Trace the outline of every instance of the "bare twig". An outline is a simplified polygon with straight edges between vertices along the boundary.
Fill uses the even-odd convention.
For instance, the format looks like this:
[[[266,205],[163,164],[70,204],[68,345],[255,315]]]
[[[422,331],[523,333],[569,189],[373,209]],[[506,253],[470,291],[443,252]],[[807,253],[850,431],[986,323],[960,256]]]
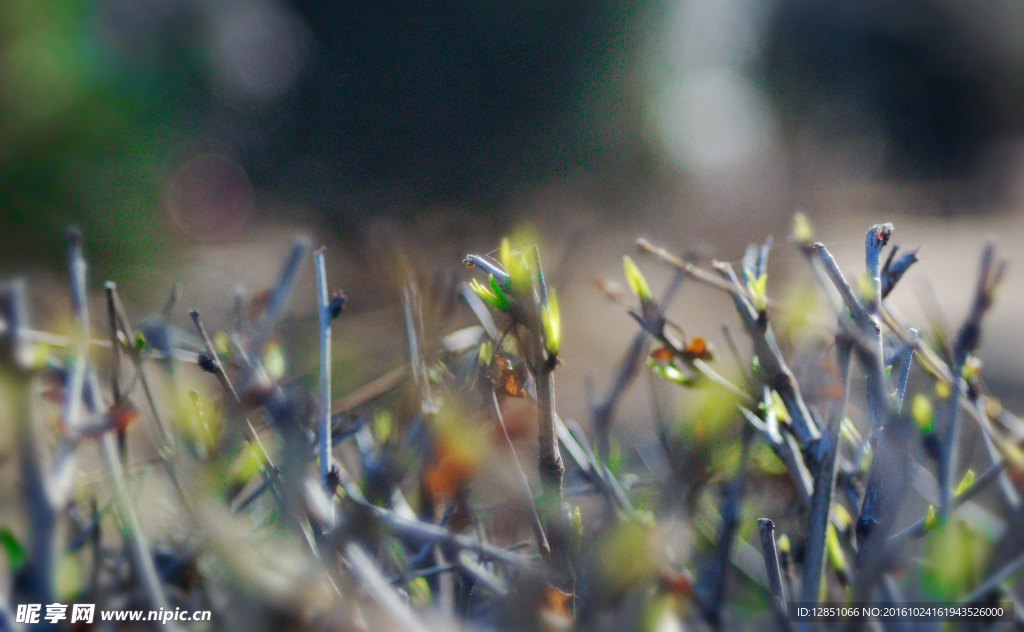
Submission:
[[[320,248],[314,254],[317,284],[317,295],[319,323],[320,400],[317,411],[317,421],[321,483],[326,487],[332,464],[331,415],[331,317],[329,307],[330,299],[327,281],[324,249]]]
[[[768,581],[772,602],[772,609],[779,627],[784,630],[789,630],[786,609],[786,599],[783,588],[782,575],[777,552],[775,536],[775,526],[773,521],[767,518],[761,518],[757,520]]]
[[[767,419],[763,420],[747,407],[740,405],[739,410],[747,420],[769,444],[787,467],[787,471],[793,481],[799,500],[803,506],[809,508],[814,486],[813,479],[801,454],[799,447],[791,435],[780,430],[778,422],[773,411],[769,407],[765,413]]]
[[[804,558],[804,572],[801,591],[801,601],[815,604],[818,600],[820,583],[822,578],[825,559],[827,531],[835,487],[839,445],[839,432],[846,405],[845,393],[841,400],[832,404],[833,409],[827,430],[828,443],[824,457],[818,464],[815,478],[816,482],[811,501],[811,510],[809,515]],[[842,366],[845,379],[849,360],[848,355]],[[802,623],[800,629],[805,630],[809,629],[808,623]]]
[[[157,443],[163,446],[169,446],[173,451],[174,441],[174,436],[168,428],[156,403],[148,377],[147,372],[146,359],[150,357],[157,357],[164,359],[151,348],[147,346],[144,350],[140,351],[136,349],[128,354],[132,361],[135,368],[136,378],[142,385],[144,394],[159,435]],[[130,320],[122,303],[115,284],[109,284],[107,290],[116,312],[120,328],[125,334],[130,344],[134,344],[135,333]],[[194,362],[198,362],[196,354],[190,352]],[[131,389],[131,385],[125,391],[126,395]]]
[[[310,245],[309,238],[300,235],[293,240],[291,251],[279,278],[268,299],[266,307],[266,312],[262,320],[258,323],[249,343],[248,356],[256,358],[260,358],[266,342],[283,315],[288,303],[297,277]]]
[[[370,511],[385,527],[397,536],[412,542],[435,544],[471,552],[522,570],[534,569],[532,559],[483,542],[469,536],[453,534],[445,528],[441,526],[399,516],[393,512],[360,500],[359,504]]]
[[[895,404],[896,414],[901,413],[910,372],[912,366],[914,355],[914,351],[912,347],[908,347],[905,352],[898,383],[895,399]],[[915,329],[910,329],[908,333],[914,341],[918,338],[918,331]]]
[[[18,444],[21,485],[29,526],[29,594],[46,604],[54,599],[53,588],[54,558],[56,551],[55,534],[56,516],[60,508],[53,500],[46,469],[41,464],[36,433],[32,392],[33,378],[30,372],[31,351],[22,335],[23,326],[28,325],[28,312],[24,280],[16,279],[5,288],[3,304],[4,315],[9,325],[5,342],[11,357],[3,359],[12,366],[11,392],[16,438]]]
[[[199,310],[191,310],[190,316],[203,342],[206,353],[214,369],[214,373],[224,389],[231,399],[232,404],[241,411],[243,407],[240,397],[231,380],[225,371],[223,364],[203,324]],[[262,442],[257,431],[246,415],[242,414],[245,425],[246,436],[247,440],[254,442],[265,457],[267,461],[268,468],[272,471],[276,468],[269,454]]]
[[[87,267],[82,250],[82,235],[77,229],[68,229],[68,249],[72,306],[77,323],[77,337],[70,370],[63,414],[64,423],[71,428],[78,423],[81,407],[86,368],[88,357],[89,323],[88,304],[86,292],[86,273]]]
[[[713,557],[698,576],[697,593],[700,597],[705,615],[713,626],[717,628],[722,624],[722,609],[725,603],[726,580],[734,542],[741,519],[742,501],[745,489],[746,469],[750,444],[753,437],[753,429],[749,426],[744,426],[741,454],[734,477],[722,485],[720,508],[721,519],[718,536]]]
[[[564,467],[560,453],[555,428],[555,419],[554,358],[546,358],[539,328],[538,328],[536,345],[535,367],[536,399],[538,407],[539,440],[540,444],[539,463],[541,478],[545,485],[561,501],[562,480],[564,473]]]
[[[997,475],[1000,490],[1005,501],[1011,512],[1016,512],[1021,504],[1021,499],[1015,484],[1011,481],[1004,468],[1001,468]],[[1002,462],[1003,460],[991,436],[991,432],[982,429],[980,434],[985,447],[986,452],[992,461],[994,466]],[[985,398],[975,398],[974,404],[982,416],[986,415],[984,410],[985,402]]]
[[[381,610],[387,613],[401,629],[416,632],[427,632],[427,628],[422,625],[414,613],[393,588],[364,549],[357,543],[351,542],[346,545],[345,552],[345,558],[352,573],[360,582]]]
[[[745,287],[737,288],[720,277],[683,260],[670,253],[665,249],[654,245],[646,239],[640,238],[634,243],[641,251],[652,255],[673,267],[684,272],[688,276],[700,282],[732,294],[737,291],[744,299],[752,301],[753,297]],[[767,305],[771,307],[778,307],[777,303],[769,299]]]
[[[766,315],[758,311],[730,264],[720,261],[716,266],[720,274],[729,279],[730,293],[745,328],[753,341],[754,353],[759,362],[758,380],[778,393],[790,415],[795,433],[802,446],[807,447],[817,444],[821,437],[821,433],[804,400],[798,383],[785,360]]]
[[[892,232],[892,224],[873,225],[867,232],[866,247],[867,273],[871,281],[874,294],[866,307],[857,299],[831,254],[823,244],[817,243],[811,246],[811,250],[834,286],[839,292],[860,335],[854,337],[855,342],[854,349],[860,362],[867,371],[867,387],[869,410],[873,429],[877,430],[892,417],[892,403],[885,385],[884,359],[881,326],[874,316],[879,311],[881,300],[881,284],[879,266],[879,257]]]
[[[974,483],[951,500],[951,510],[954,510],[968,501],[984,489],[987,484],[1002,474],[1005,470],[1007,463],[1006,459],[1000,459],[975,479]],[[926,519],[922,518],[902,531],[889,536],[890,546],[897,550],[905,540],[923,536],[927,530]]]
[[[113,433],[108,432],[101,437],[99,446],[101,456],[110,478],[114,494],[124,525],[124,530],[131,548],[133,563],[146,591],[153,609],[167,608],[168,603],[154,565],[148,545],[139,523],[137,515],[129,497],[120,458],[118,452],[116,438]],[[88,387],[92,393],[87,401],[93,413],[100,402],[100,394],[94,372],[90,374]]]
[[[971,592],[957,603],[958,606],[968,605],[979,601],[986,597],[991,591],[1024,568],[1024,554],[1022,554],[1005,564],[983,581]]]
[[[495,393],[491,389],[490,396],[491,411],[499,425],[505,438],[517,471],[525,495],[524,500],[528,505],[530,509],[531,525],[541,554],[546,557],[550,555],[551,551],[550,545],[535,505],[527,476],[523,469],[511,438],[508,433]]]
[[[607,460],[609,449],[609,435],[615,406],[635,378],[641,366],[648,332],[642,327],[635,335],[629,349],[620,362],[616,373],[603,400],[593,406],[594,425],[597,433],[597,453]],[[685,273],[677,269],[671,281],[656,305],[656,311],[649,320],[659,320],[685,277]]]
[[[980,341],[982,319],[992,304],[995,290],[1003,275],[1006,265],[1006,261],[994,262],[994,245],[988,244],[983,252],[976,289],[970,312],[958,332],[953,346],[952,375],[956,377],[947,405],[948,417],[941,430],[940,440],[939,477],[939,500],[938,515],[943,518],[949,516],[953,482],[958,463],[957,444],[960,427],[959,418],[961,392],[964,388],[962,372],[967,356],[976,349]]]
[[[122,393],[120,385],[121,363],[121,347],[118,337],[119,332],[117,310],[115,300],[116,285],[112,282],[108,281],[105,285],[108,319],[110,328],[111,354],[112,359],[110,380],[114,408],[120,408],[122,399]],[[126,469],[128,464],[127,445],[127,427],[117,427],[118,448],[122,459],[122,466]]]
[[[562,444],[585,477],[601,491],[605,498],[616,505],[628,516],[635,516],[635,511],[622,486],[606,465],[597,458],[578,423],[574,420],[564,421],[556,415],[556,431]],[[573,427],[569,428],[570,423]]]
[[[119,328],[117,310],[115,301],[116,291],[116,284],[108,281],[105,285],[110,332],[112,365],[111,372],[111,391],[115,407],[120,404],[122,393],[120,387],[121,359],[121,346],[118,337]]]
[[[332,415],[336,415],[350,411],[382,395],[398,385],[408,372],[408,366],[404,364],[389,371],[334,401],[331,406]]]

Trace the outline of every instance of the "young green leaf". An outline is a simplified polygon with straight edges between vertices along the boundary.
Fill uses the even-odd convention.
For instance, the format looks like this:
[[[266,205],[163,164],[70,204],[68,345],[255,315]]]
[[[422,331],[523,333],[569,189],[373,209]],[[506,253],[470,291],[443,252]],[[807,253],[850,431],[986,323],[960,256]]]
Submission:
[[[66,602],[75,601],[84,588],[84,578],[78,556],[72,553],[63,554],[58,560],[54,572],[54,589],[55,597],[60,601]]]
[[[0,528],[0,544],[7,556],[9,570],[15,571],[22,567],[26,559],[26,552],[24,547],[9,529],[5,528]]]
[[[506,311],[508,308],[508,301],[501,289],[494,280],[494,275],[490,276],[491,286],[490,288],[484,286],[475,279],[470,280],[470,287],[477,295],[483,301],[499,311]]]
[[[687,387],[695,386],[697,383],[696,379],[687,375],[674,366],[670,365],[662,365],[648,358],[648,365],[656,376]]]
[[[827,528],[826,538],[828,555],[830,562],[835,569],[840,572],[846,572],[846,563],[845,556],[834,525],[829,524]]]
[[[392,423],[393,419],[391,413],[386,409],[378,409],[374,414],[373,418],[374,426],[374,433],[379,443],[386,443],[391,434],[392,428]]]
[[[952,519],[929,530],[922,549],[921,586],[929,597],[951,602],[957,601],[980,582],[992,547],[991,539],[982,531],[961,519]]]
[[[270,341],[267,345],[263,360],[264,368],[268,376],[275,381],[279,380],[284,376],[286,369],[286,359],[281,345],[274,341]]]
[[[767,278],[767,274],[762,274],[759,278],[748,280],[747,288],[755,308],[759,311],[764,311],[767,307],[768,300],[766,292]]]
[[[931,400],[925,395],[921,393],[916,393],[912,402],[911,411],[914,419],[918,427],[922,432],[929,433],[933,431],[933,408]]]
[[[844,505],[837,503],[832,506],[832,518],[834,524],[844,530],[848,529],[853,523],[853,519],[851,515]]]
[[[507,271],[511,271],[512,265],[512,253],[511,244],[508,238],[506,237],[502,239],[500,247],[500,260],[502,265]]]
[[[268,460],[259,443],[254,442],[250,442],[245,444],[240,453],[234,460],[229,468],[227,475],[228,480],[235,483],[244,483],[251,479],[263,466]]]
[[[776,390],[771,390],[771,396],[770,409],[775,415],[778,420],[788,422],[792,420],[786,407],[784,402],[779,394]]]
[[[631,257],[624,255],[623,262],[624,272],[629,286],[635,295],[642,301],[647,302],[652,300],[652,297],[649,285],[643,274]]]
[[[492,289],[498,300],[496,307],[501,311],[507,311],[509,308],[509,301],[505,294],[504,290],[493,275],[489,275],[489,281]]]
[[[545,345],[549,353],[553,356],[557,355],[560,347],[561,325],[559,306],[556,291],[552,288],[549,292],[548,303],[542,307],[541,315],[544,332]]]
[[[975,483],[975,475],[974,470],[968,469],[961,480],[956,489],[955,495],[958,496],[970,488]]]
[[[489,364],[494,351],[493,343],[489,340],[481,342],[478,349],[478,363],[482,366],[486,366]]]
[[[431,602],[431,593],[429,584],[426,578],[422,577],[416,577],[409,581],[407,585],[410,603],[415,606],[421,608],[429,606]]]
[[[791,239],[795,242],[801,244],[810,244],[813,238],[813,230],[806,216],[801,211],[794,214],[792,222],[792,234]]]
[[[777,539],[777,545],[778,551],[784,554],[790,553],[792,547],[791,542],[787,534],[783,533]]]

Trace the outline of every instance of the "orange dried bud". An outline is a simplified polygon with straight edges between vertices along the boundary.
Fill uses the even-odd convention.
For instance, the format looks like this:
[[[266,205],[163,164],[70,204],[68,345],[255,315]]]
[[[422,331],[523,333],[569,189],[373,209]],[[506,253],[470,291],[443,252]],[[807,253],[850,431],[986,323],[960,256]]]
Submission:
[[[663,345],[652,351],[650,355],[652,359],[661,362],[667,362],[671,360],[674,354],[674,352],[667,346]]]
[[[123,399],[116,403],[110,408],[109,412],[112,424],[118,431],[124,431],[139,415],[138,409],[127,399]]]
[[[515,361],[499,355],[495,360],[496,374],[494,378],[495,392],[518,398],[525,397],[525,385],[527,377],[527,369],[524,363]]]
[[[563,591],[553,586],[549,585],[545,587],[544,599],[542,609],[570,619],[569,604],[573,595]]]
[[[664,591],[681,597],[690,595],[693,587],[693,577],[686,569],[680,570],[670,569],[663,572],[660,577],[660,582],[661,586]]]

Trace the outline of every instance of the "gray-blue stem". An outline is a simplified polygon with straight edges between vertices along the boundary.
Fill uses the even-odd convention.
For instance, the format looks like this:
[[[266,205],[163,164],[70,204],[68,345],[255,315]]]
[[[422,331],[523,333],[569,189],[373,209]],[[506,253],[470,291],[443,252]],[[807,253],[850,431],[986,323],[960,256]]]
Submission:
[[[329,294],[327,282],[324,249],[320,248],[314,254],[316,273],[319,322],[320,401],[318,412],[318,431],[321,483],[326,486],[330,471],[332,458],[331,423],[331,319],[329,307]]]

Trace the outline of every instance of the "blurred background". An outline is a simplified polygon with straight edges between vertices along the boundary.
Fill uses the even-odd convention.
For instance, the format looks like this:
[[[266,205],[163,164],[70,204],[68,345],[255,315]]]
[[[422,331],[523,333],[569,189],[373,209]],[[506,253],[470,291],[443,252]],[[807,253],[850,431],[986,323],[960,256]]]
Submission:
[[[1013,261],[1004,294],[990,318],[984,357],[1003,398],[1023,405],[1024,343],[1017,324],[1022,302],[1024,170],[1024,5],[1011,0],[978,3],[954,0],[680,0],[471,2],[275,0],[51,0],[4,0],[0,13],[0,273],[29,270],[63,284],[62,226],[72,221],[85,229],[97,287],[106,278],[118,279],[135,312],[158,309],[172,282],[182,282],[184,304],[226,315],[235,285],[257,290],[273,278],[291,235],[300,230],[331,246],[332,274],[352,297],[346,329],[340,335],[338,389],[354,387],[402,358],[397,306],[402,273],[455,274],[465,252],[492,250],[501,235],[527,229],[538,239],[564,296],[566,366],[559,376],[562,412],[586,418],[585,380],[603,384],[636,326],[590,286],[593,276],[620,277],[620,258],[637,235],[648,235],[674,251],[735,260],[746,243],[773,232],[782,244],[793,210],[806,211],[843,266],[860,268],[863,229],[875,221],[895,221],[897,242],[923,248],[923,261],[893,299],[910,317],[920,316],[923,294],[956,324],[967,307],[981,244],[990,236]],[[725,303],[696,288],[675,308],[677,320],[714,340],[723,314],[703,307]],[[794,261],[782,246],[771,279]],[[651,278],[662,283],[668,274],[651,267]]]

